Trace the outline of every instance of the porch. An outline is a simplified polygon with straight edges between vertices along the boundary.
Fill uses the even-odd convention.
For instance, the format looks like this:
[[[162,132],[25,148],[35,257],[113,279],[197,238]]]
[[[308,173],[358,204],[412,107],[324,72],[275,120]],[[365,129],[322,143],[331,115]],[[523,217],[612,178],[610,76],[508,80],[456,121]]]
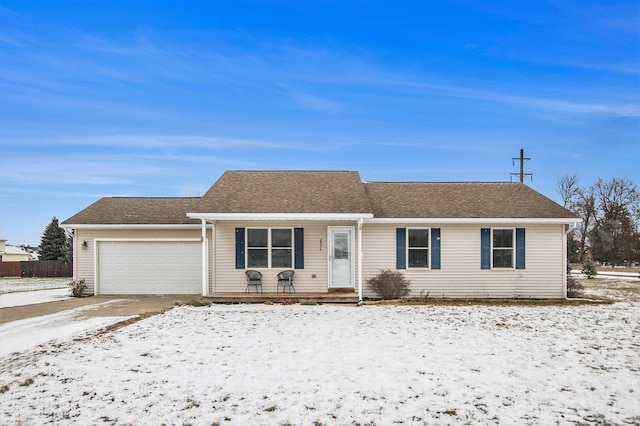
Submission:
[[[203,297],[205,299],[214,303],[263,303],[267,302],[276,303],[285,303],[289,302],[298,303],[315,303],[322,304],[326,303],[339,304],[357,304],[359,301],[357,293],[353,292],[343,292],[336,292],[294,293],[281,293],[268,292],[260,293],[253,292],[249,293],[243,292],[237,292],[213,293]]]

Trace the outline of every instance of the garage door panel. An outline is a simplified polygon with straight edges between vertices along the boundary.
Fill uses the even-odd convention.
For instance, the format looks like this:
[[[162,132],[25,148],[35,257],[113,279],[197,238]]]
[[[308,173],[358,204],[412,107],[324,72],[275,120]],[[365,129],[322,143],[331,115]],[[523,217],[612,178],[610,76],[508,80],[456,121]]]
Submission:
[[[100,294],[200,294],[202,282],[201,246],[200,242],[154,241],[135,242],[111,241],[100,241],[98,247],[98,290]]]

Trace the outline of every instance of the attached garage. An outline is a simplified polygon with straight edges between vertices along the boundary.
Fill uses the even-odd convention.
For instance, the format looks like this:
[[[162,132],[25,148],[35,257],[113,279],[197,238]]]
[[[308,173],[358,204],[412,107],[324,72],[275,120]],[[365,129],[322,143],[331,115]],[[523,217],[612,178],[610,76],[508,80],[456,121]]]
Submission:
[[[97,279],[97,294],[111,295],[116,294],[202,294],[202,244],[197,241],[96,241]]]

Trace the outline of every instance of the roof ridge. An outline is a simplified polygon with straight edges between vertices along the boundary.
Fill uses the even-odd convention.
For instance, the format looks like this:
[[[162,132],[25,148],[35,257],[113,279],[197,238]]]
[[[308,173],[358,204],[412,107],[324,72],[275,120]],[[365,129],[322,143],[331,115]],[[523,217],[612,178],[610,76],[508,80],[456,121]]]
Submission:
[[[289,169],[284,170],[228,170],[224,173],[230,172],[235,173],[235,172],[248,173],[342,173],[346,172],[351,173],[360,173],[356,170],[321,170],[317,169],[311,170]]]
[[[103,197],[103,198],[110,199],[199,199],[202,197],[198,196],[165,196],[163,197],[159,196],[111,196],[107,197]]]

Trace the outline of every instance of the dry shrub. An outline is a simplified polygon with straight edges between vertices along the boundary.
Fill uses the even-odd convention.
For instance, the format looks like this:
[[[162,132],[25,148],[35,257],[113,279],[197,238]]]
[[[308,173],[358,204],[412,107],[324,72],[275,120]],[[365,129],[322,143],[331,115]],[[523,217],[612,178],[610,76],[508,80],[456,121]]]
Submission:
[[[408,294],[410,290],[409,289],[410,281],[406,279],[401,272],[395,272],[388,269],[380,271],[378,274],[367,280],[368,288],[375,292],[381,299],[398,299],[402,298]]]
[[[83,279],[71,281],[68,285],[70,287],[72,296],[75,297],[83,297],[84,294],[83,294],[87,286],[85,282],[85,281],[84,277]]]

